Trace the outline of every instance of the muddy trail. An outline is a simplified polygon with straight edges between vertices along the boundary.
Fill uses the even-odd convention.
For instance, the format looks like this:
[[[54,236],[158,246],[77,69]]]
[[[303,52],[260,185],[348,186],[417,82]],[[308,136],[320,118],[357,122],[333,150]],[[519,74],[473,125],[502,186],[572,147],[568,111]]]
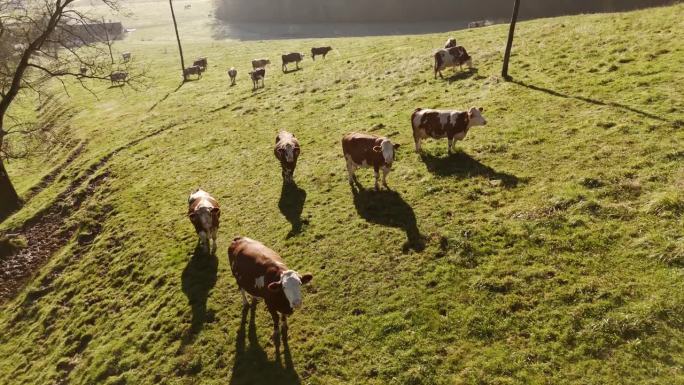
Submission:
[[[115,149],[105,155],[89,167],[77,178],[73,180],[65,190],[58,195],[50,206],[43,210],[27,221],[19,228],[10,230],[1,235],[9,238],[22,237],[26,240],[26,247],[15,250],[0,250],[0,304],[4,303],[15,296],[43,265],[49,260],[52,255],[66,245],[74,236],[79,227],[78,223],[67,226],[68,221],[96,191],[104,183],[115,176],[107,170],[100,172],[115,155],[136,145],[142,141],[158,135],[176,126],[168,125],[147,134]],[[59,172],[53,171],[41,180],[34,189],[42,190],[58,176]],[[91,243],[98,234],[99,230],[84,237],[79,237],[78,243]],[[82,152],[84,148],[76,148],[68,158],[75,158]],[[111,211],[110,207],[105,211]]]

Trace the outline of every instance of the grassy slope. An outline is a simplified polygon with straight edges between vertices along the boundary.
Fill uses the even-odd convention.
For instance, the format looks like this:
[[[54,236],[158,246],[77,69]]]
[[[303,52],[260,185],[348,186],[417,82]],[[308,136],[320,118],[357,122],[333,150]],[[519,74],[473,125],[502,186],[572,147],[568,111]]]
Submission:
[[[683,50],[684,5],[627,14],[571,17],[521,23],[512,65],[517,84],[498,81],[505,25],[453,33],[475,56],[477,73],[452,82],[432,80],[430,54],[448,35],[253,42],[212,41],[203,24],[196,23],[185,46],[187,57],[209,55],[210,68],[203,80],[178,87],[174,41],[146,39],[163,31],[153,24],[119,46],[150,67],[154,85],[143,93],[102,88],[99,102],[74,89],[77,114],[68,121],[75,139],[88,139],[86,151],[62,173],[66,176],[37,196],[2,228],[10,228],[34,214],[85,168],[113,150],[158,129],[167,129],[118,153],[97,172],[110,171],[112,176],[72,221],[80,221],[86,233],[100,221],[103,230],[92,245],[70,244],[57,254],[25,291],[4,307],[0,319],[0,376],[6,384],[49,384],[68,377],[71,383],[163,384],[290,383],[333,384],[572,383],[682,383],[684,355],[683,217],[684,213]],[[290,322],[290,354],[277,363],[270,342],[270,318],[260,303],[245,347],[239,294],[227,267],[225,251],[235,233],[258,238],[282,253],[292,268],[314,273],[314,282],[305,292],[305,306]],[[405,145],[389,181],[397,194],[351,196],[339,144],[342,133],[369,130],[382,122],[380,132]],[[424,161],[412,151],[409,117],[415,107],[464,107],[483,106],[490,125],[472,131],[455,157],[446,158],[446,142],[428,142]],[[198,184],[214,194],[224,207],[217,260],[193,257],[196,237],[184,214],[186,194]],[[302,232],[288,238],[292,226],[278,207],[281,197],[280,171],[270,148],[278,128],[288,128],[299,136],[304,151],[295,177],[304,192],[285,192],[288,216],[304,198]],[[277,54],[326,42],[338,48],[325,62],[307,60],[302,71],[286,75],[278,72]],[[245,75],[252,57],[270,56],[273,62],[264,90],[254,93]],[[428,243],[422,252],[406,249],[407,234],[414,235],[413,221]],[[24,192],[31,173],[20,163],[10,167]],[[224,70],[233,64],[240,72],[238,86],[228,87]],[[360,172],[362,183],[371,187],[372,172]]]

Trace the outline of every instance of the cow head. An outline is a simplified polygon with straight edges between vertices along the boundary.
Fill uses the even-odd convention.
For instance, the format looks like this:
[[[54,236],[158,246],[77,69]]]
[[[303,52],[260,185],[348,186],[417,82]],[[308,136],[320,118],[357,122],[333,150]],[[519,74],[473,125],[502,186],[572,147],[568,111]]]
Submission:
[[[209,232],[214,224],[214,219],[217,215],[220,209],[216,207],[200,207],[194,211],[189,214],[190,219],[193,223],[197,223],[204,231]]]
[[[482,115],[483,109],[482,107],[479,108],[473,107],[468,111],[469,125],[469,127],[479,126],[483,126],[487,124],[487,122],[484,116]]]
[[[299,151],[298,150],[292,143],[286,143],[283,149],[282,147],[278,149],[281,159],[283,159],[288,163],[292,163],[295,159],[297,156]]]
[[[280,281],[270,283],[268,286],[268,290],[275,293],[276,292],[283,291],[292,309],[298,308],[302,305],[301,286],[311,281],[313,276],[310,274],[299,275],[295,270],[288,270],[282,273]]]
[[[387,165],[390,167],[395,158],[395,151],[401,146],[398,144],[394,144],[388,139],[383,139],[380,146],[373,147],[373,151],[378,152],[376,153],[381,153]]]

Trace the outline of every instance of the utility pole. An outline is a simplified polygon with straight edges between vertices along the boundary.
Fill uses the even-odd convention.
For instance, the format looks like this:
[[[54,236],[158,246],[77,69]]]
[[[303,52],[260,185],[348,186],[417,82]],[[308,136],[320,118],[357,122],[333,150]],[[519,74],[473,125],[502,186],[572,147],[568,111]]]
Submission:
[[[172,17],[176,36],[180,55],[181,64],[181,68],[183,75],[183,79],[185,82],[186,78],[184,72],[185,67],[184,64],[184,60],[182,48],[176,21],[172,0],[169,0],[169,3]]]
[[[511,78],[508,73],[509,62],[511,53],[514,36],[515,28],[518,16],[519,8],[520,4],[520,0],[515,0],[512,18],[510,26],[507,44],[504,59],[502,71],[502,77],[507,80],[510,80]]]

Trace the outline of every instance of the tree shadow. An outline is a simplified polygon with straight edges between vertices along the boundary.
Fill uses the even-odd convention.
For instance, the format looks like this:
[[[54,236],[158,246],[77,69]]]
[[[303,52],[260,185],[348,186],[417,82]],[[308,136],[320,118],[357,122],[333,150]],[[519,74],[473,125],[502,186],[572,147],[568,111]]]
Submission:
[[[433,155],[425,153],[421,154],[421,158],[425,164],[429,172],[441,176],[454,176],[463,179],[478,176],[482,176],[491,180],[500,180],[502,185],[507,188],[516,187],[520,181],[515,175],[503,172],[499,172],[473,158],[468,154],[461,150],[446,157],[437,157]]]
[[[171,95],[179,90],[185,83],[185,81],[181,81],[179,85],[172,91],[169,92],[163,97],[158,101],[153,104],[148,111],[149,112],[150,112],[156,108],[159,104],[163,102]]]
[[[475,75],[479,72],[477,68],[474,67],[464,71],[459,70],[455,73],[444,79],[448,82],[451,83],[456,81],[463,80],[467,79]]]
[[[666,119],[651,113],[644,111],[622,104],[614,102],[606,102],[582,96],[569,95],[550,89],[526,83],[522,81],[509,78],[508,80],[515,84],[537,91],[546,93],[550,95],[562,98],[579,100],[591,104],[601,106],[608,106],[632,112],[636,114],[656,120],[665,122],[669,122]]]
[[[378,191],[359,188],[352,186],[352,190],[354,197],[354,204],[358,214],[368,222],[385,226],[400,228],[406,233],[407,241],[402,247],[403,252],[406,253],[411,250],[420,251],[424,250],[425,246],[425,238],[419,231],[415,214],[411,206],[403,199],[399,193],[391,190],[382,190]]]
[[[286,334],[282,333],[284,363],[279,350],[277,347],[275,361],[269,361],[267,354],[260,345],[257,337],[255,319],[256,303],[252,303],[251,306],[243,306],[241,322],[236,337],[235,348],[235,358],[230,381],[230,385],[255,384],[269,383],[285,385],[297,385],[302,384],[299,375],[295,371]],[[251,313],[249,319],[249,328],[247,331],[247,313]],[[246,340],[250,343],[247,347]]]
[[[301,216],[306,199],[306,191],[298,187],[295,182],[288,183],[284,181],[282,187],[278,206],[282,214],[291,223],[292,227],[286,238],[290,238],[300,233],[302,229],[303,222]]]
[[[207,312],[207,300],[210,292],[216,284],[217,276],[218,258],[212,253],[206,254],[199,242],[198,242],[191,257],[183,271],[181,278],[182,284],[182,289],[187,298],[192,311],[191,332],[189,336],[190,340],[200,332],[207,321],[213,319],[213,312]]]
[[[300,71],[304,68],[301,67],[300,68],[290,69],[286,69],[282,72],[285,74],[287,74]]]

